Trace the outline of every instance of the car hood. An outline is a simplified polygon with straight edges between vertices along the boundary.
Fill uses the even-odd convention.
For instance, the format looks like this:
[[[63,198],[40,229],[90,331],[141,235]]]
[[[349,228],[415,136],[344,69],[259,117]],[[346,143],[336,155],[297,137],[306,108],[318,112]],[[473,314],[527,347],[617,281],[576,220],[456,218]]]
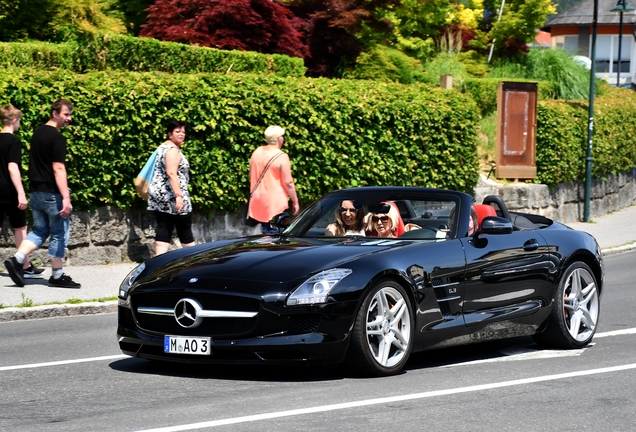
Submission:
[[[192,254],[181,254],[178,258],[165,262],[153,269],[153,260],[147,261],[147,270],[143,276],[137,280],[139,284],[173,281],[177,278],[190,281],[195,279],[199,282],[223,279],[278,283],[307,278],[311,274],[327,269],[346,265],[356,259],[385,250],[407,245],[409,242],[396,240],[367,240],[363,238],[329,239],[307,239],[268,237],[242,239],[217,246],[213,244]]]

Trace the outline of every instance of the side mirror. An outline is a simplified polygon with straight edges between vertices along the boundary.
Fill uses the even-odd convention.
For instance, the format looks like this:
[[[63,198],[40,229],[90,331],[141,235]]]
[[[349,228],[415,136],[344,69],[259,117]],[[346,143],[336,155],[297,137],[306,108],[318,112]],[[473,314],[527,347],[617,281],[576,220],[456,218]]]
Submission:
[[[483,219],[481,223],[481,229],[478,233],[493,234],[509,234],[513,232],[513,226],[512,222],[507,219],[501,217],[495,216],[488,216]]]
[[[274,216],[270,221],[270,225],[276,228],[281,232],[289,226],[291,222],[291,216],[289,212],[286,211],[281,213]]]

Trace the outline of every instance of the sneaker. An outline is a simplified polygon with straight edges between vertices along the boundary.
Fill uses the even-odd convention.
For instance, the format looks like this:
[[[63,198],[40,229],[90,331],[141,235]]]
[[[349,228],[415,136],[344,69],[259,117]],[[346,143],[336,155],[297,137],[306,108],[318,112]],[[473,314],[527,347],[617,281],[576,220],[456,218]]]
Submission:
[[[63,274],[60,278],[56,279],[51,276],[48,282],[48,286],[51,287],[69,288],[78,289],[81,287],[81,284],[74,282],[70,276]]]
[[[17,286],[21,287],[25,287],[25,281],[23,273],[23,268],[22,264],[18,263],[15,257],[11,257],[4,262],[6,268],[12,280]]]
[[[31,262],[28,268],[23,269],[24,279],[31,278],[41,278],[43,277],[42,273],[44,272],[44,269],[35,267]]]

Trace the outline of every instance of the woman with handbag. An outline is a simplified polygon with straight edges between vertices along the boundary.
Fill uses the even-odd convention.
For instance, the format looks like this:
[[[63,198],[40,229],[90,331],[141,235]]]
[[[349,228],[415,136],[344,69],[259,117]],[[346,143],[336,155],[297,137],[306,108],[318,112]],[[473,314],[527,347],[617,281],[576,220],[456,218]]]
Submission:
[[[262,234],[275,234],[279,232],[269,224],[271,218],[289,208],[288,200],[292,200],[292,214],[296,215],[299,211],[299,205],[293,178],[291,172],[291,167],[288,155],[281,150],[284,142],[284,136],[285,130],[279,126],[269,126],[264,132],[266,143],[255,150],[250,159],[250,199],[248,205],[248,216],[261,223]]]
[[[185,122],[172,120],[167,124],[167,140],[159,146],[157,154],[154,175],[148,191],[148,210],[154,212],[157,224],[155,241],[156,255],[162,254],[168,251],[175,226],[182,247],[195,246],[192,230],[192,206],[188,189],[189,177],[189,163],[181,151],[181,147],[185,139]]]

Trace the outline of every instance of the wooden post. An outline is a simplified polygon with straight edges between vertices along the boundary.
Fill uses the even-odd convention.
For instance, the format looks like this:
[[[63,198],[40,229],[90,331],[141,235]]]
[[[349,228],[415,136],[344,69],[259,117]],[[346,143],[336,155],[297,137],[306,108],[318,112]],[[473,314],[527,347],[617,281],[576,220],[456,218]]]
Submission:
[[[441,77],[440,83],[440,87],[446,89],[451,89],[452,87],[452,74],[442,74]]]

